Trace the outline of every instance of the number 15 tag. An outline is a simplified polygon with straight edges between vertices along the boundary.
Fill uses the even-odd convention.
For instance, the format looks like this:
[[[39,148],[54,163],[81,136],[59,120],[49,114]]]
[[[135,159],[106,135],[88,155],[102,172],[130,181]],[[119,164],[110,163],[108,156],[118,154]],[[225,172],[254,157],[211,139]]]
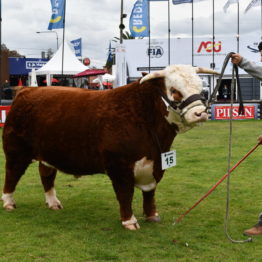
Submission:
[[[176,165],[176,151],[174,150],[172,151],[166,152],[161,154],[161,160],[162,166],[162,170],[164,170],[171,167]]]

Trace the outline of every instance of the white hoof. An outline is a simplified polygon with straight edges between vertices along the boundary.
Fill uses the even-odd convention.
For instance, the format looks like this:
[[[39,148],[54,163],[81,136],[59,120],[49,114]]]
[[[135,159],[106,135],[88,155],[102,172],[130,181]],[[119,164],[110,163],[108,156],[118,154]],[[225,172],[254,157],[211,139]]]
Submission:
[[[51,206],[47,203],[49,209],[54,210],[64,209],[63,208],[63,207],[60,202],[59,200],[59,202],[54,204],[54,202]]]
[[[160,217],[158,213],[155,213],[154,215],[147,217],[146,216],[146,221],[151,222],[160,222],[161,221]]]
[[[140,229],[140,227],[138,223],[137,224],[137,220],[134,215],[132,215],[131,219],[126,221],[122,221],[122,223],[123,227],[129,230],[134,231],[138,229]]]
[[[15,200],[13,198],[13,194],[11,193],[7,193],[6,195],[4,192],[1,199],[3,200],[3,205],[4,209],[6,209],[8,211],[14,210],[16,207]]]
[[[46,203],[47,203],[49,209],[54,210],[58,210],[63,208],[63,207],[61,203],[57,198],[56,196],[56,192],[54,188],[50,189],[49,191],[45,192]]]

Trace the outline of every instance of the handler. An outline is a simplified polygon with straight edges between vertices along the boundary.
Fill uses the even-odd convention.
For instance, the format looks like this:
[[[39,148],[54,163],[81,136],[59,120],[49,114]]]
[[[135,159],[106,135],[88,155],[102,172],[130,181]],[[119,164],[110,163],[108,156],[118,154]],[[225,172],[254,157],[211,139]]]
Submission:
[[[245,58],[243,57],[239,54],[233,54],[231,57],[231,61],[232,63],[237,65],[251,75],[261,81],[262,81],[262,66],[259,66],[249,61]],[[244,234],[249,236],[258,235],[262,235],[262,213],[260,213],[258,223],[251,228],[247,230],[244,231]],[[262,62],[262,42],[260,42],[258,46],[258,49],[261,57],[260,61]],[[262,136],[261,134],[258,138],[258,143],[259,141],[261,145],[262,143]]]

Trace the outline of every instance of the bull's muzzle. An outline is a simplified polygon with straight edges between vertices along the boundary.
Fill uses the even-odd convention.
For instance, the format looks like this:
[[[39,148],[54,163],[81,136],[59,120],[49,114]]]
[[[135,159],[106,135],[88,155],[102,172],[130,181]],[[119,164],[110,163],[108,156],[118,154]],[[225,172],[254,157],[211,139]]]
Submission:
[[[208,115],[206,111],[206,107],[202,104],[197,104],[199,105],[192,105],[187,108],[186,107],[184,113],[183,111],[183,116],[185,120],[188,124],[198,123],[200,122],[204,122],[208,120]]]

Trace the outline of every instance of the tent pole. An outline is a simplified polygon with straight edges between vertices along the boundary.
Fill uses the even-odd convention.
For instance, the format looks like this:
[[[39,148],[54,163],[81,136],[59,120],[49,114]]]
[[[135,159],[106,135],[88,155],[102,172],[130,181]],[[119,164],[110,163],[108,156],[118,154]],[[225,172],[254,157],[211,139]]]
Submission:
[[[64,0],[64,9],[63,24],[63,36],[62,51],[62,77],[63,79],[64,69],[64,49],[65,33],[65,24],[66,8],[66,0]]]

